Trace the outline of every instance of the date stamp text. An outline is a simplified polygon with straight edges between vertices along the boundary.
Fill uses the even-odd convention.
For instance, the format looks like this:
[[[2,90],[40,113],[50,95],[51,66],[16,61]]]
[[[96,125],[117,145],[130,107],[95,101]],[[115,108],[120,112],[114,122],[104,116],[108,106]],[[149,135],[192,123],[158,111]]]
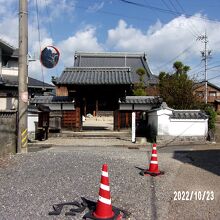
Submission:
[[[214,191],[174,191],[174,201],[191,201],[193,200],[198,201],[196,200],[201,201],[211,201],[215,199],[214,195]]]

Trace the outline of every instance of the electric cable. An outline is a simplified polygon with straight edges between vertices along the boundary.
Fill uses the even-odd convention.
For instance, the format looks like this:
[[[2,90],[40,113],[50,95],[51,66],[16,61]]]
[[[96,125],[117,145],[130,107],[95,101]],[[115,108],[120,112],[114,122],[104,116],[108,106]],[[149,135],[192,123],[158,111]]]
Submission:
[[[35,1],[36,5],[36,10],[37,24],[38,35],[39,49],[40,54],[41,52],[41,36],[40,29],[39,16],[38,1],[38,0]],[[41,71],[43,86],[43,90],[45,86],[44,83],[45,85],[44,80],[44,75],[43,66],[41,63],[40,67],[41,65]]]

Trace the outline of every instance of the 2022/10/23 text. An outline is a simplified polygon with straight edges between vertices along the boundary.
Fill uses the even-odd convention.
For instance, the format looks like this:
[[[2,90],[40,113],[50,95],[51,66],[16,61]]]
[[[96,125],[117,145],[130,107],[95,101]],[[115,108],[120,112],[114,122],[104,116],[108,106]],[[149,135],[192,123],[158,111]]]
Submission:
[[[186,201],[197,200],[202,201],[207,200],[205,201],[210,201],[214,200],[215,196],[214,198],[214,191],[190,191],[192,192],[188,191],[174,191],[174,201]]]

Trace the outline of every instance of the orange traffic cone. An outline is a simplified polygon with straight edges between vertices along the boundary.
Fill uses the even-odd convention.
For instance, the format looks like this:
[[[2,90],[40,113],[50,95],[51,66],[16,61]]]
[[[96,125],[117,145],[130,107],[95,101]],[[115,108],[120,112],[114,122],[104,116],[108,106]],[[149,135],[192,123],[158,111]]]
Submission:
[[[156,145],[154,142],[151,156],[150,166],[149,164],[149,168],[150,169],[141,171],[141,175],[147,175],[156,176],[164,174],[164,172],[159,170],[157,155],[157,150]]]
[[[107,164],[103,164],[102,171],[100,186],[99,193],[99,197],[98,202],[97,202],[95,211],[88,213],[84,216],[85,219],[90,218],[90,219],[103,220],[112,220],[116,219],[117,220],[121,220],[122,218],[122,216],[117,208],[113,207],[112,206],[111,201],[110,190],[108,172],[108,166]]]
[[[100,185],[99,194],[99,198],[97,203],[95,212],[93,212],[93,215],[98,218],[110,218],[114,216],[114,212],[112,210],[111,200],[110,191],[109,181],[108,174],[108,168],[107,164],[104,164],[102,168],[102,172]]]

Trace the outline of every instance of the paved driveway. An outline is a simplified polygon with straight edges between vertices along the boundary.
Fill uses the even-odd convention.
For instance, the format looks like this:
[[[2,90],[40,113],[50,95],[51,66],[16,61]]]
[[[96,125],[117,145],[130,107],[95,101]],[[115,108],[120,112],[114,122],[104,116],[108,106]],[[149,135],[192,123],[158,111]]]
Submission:
[[[98,198],[99,184],[102,164],[107,163],[109,167],[110,184],[112,201],[113,205],[130,213],[129,219],[139,220],[154,219],[220,219],[219,205],[220,203],[220,172],[219,164],[220,152],[219,147],[212,147],[213,149],[202,151],[199,148],[194,151],[190,148],[185,147],[186,151],[179,151],[183,148],[178,147],[162,148],[158,150],[159,168],[165,172],[164,176],[154,177],[148,177],[139,175],[140,168],[148,168],[151,152],[150,147],[135,149],[129,149],[125,147],[93,147],[84,146],[74,147],[70,145],[59,147],[53,147],[39,151],[26,154],[15,155],[4,164],[0,169],[0,219],[10,220],[43,219],[81,219],[86,212],[80,213],[75,216],[65,216],[65,212],[71,207],[65,207],[59,216],[51,216],[47,213],[53,210],[51,205],[64,202],[81,201],[81,196],[95,202]],[[188,201],[182,201],[183,197],[174,201],[175,193],[181,191],[198,192],[213,191],[214,195],[214,200],[207,200],[207,194],[202,201],[195,197]]]

